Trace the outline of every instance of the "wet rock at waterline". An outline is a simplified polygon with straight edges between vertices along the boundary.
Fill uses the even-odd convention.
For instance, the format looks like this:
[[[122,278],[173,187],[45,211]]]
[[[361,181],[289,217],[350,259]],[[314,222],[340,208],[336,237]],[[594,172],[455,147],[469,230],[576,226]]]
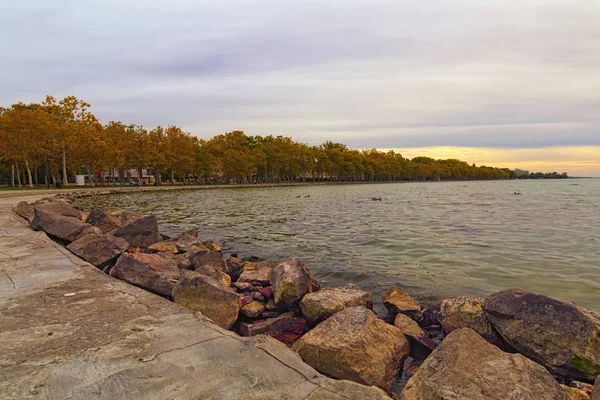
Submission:
[[[124,211],[119,213],[118,213],[117,217],[121,220],[122,224],[125,225],[143,217],[145,216],[141,213],[128,211]]]
[[[183,252],[198,253],[207,253],[210,251],[197,237],[197,229],[192,232],[186,232],[179,237],[176,242],[177,251]]]
[[[123,225],[122,221],[117,217],[109,214],[99,209],[93,209],[87,217],[85,221],[90,224],[100,229],[103,233],[107,233]]]
[[[373,301],[371,293],[361,290],[356,284],[350,284],[340,287],[325,288],[319,291],[306,294],[302,299],[300,304],[303,316],[313,324],[323,321],[338,312],[349,307],[363,306],[369,309],[373,309]]]
[[[222,246],[214,241],[213,240],[209,240],[204,242],[203,241],[204,246],[210,250],[211,251],[215,251],[221,253],[222,251]]]
[[[310,365],[317,370],[327,375],[340,379],[346,379],[368,385],[373,385],[388,391],[394,378],[397,374],[400,362],[409,352],[409,343],[399,329],[382,321],[371,311],[364,307],[360,306],[342,310],[318,325],[303,336],[294,344],[293,349]]]
[[[116,277],[137,286],[166,297],[171,297],[173,289],[179,280],[180,275],[180,271],[177,264],[174,260],[168,260],[155,254],[135,253],[124,253],[119,257],[113,270]]]
[[[411,346],[411,356],[420,359],[425,358],[429,353],[432,350],[436,347],[435,343],[432,341],[428,333],[423,330],[417,323],[409,317],[403,314],[397,314],[393,324],[410,340]]]
[[[238,281],[243,270],[243,262],[237,258],[232,256],[229,256],[226,260],[227,270],[233,282],[234,281]]]
[[[300,260],[296,258],[283,262],[274,268],[271,275],[271,281],[273,289],[275,303],[279,306],[285,305],[287,308],[292,309],[299,307],[300,301],[306,294],[311,293],[319,289],[319,284],[312,274],[306,269]]]
[[[15,208],[15,212],[20,216],[30,222],[33,220],[34,216],[34,209],[30,204],[25,201],[20,201]]]
[[[241,307],[241,300],[239,295],[230,288],[226,287],[216,280],[208,276],[199,274],[191,278],[183,277],[178,283],[173,290],[173,300],[178,304],[190,309],[201,313],[210,319],[216,324],[225,329],[230,329],[236,321],[238,317],[238,313]]]
[[[600,321],[591,313],[581,310],[572,304],[553,299],[543,295],[531,293],[518,289],[507,289],[490,295],[484,302],[482,306],[489,320],[504,340],[525,356],[540,363],[557,375],[588,382],[592,382],[600,373]]]
[[[147,248],[153,244],[162,241],[163,239],[159,233],[157,220],[155,216],[146,216],[137,219],[129,223],[110,232],[114,236],[120,237],[126,240],[132,248]]]
[[[501,346],[502,340],[495,331],[483,310],[481,305],[484,299],[473,297],[461,297],[445,299],[441,302],[442,322],[443,330],[446,335],[457,329],[464,328],[471,328],[491,343]]]
[[[273,337],[279,341],[289,345],[293,344],[296,340],[304,334],[306,326],[306,320],[303,318],[295,318],[292,312],[288,312],[273,318],[270,318],[250,323],[240,323],[239,328],[239,333],[243,336],[253,336],[261,334]]]
[[[508,354],[489,343],[473,330],[466,328],[453,331],[442,343],[424,362],[416,373],[408,382],[399,399],[406,400],[438,400],[443,399],[484,400],[568,400],[566,393],[546,369],[519,354]]]
[[[382,294],[382,299],[385,306],[393,319],[399,313],[406,315],[419,322],[422,318],[422,310],[419,303],[407,294],[394,287]]]
[[[126,240],[109,235],[95,234],[91,234],[80,238],[68,245],[66,248],[84,260],[98,267],[103,265],[115,259],[125,252],[129,246]]]
[[[43,231],[53,237],[64,241],[68,243],[75,241],[84,231],[87,228],[91,227],[91,225],[84,223],[81,219],[58,214],[43,208],[34,208],[34,217],[31,223],[31,228],[38,231]]]
[[[227,266],[225,261],[222,255],[218,252],[214,251],[211,251],[207,253],[199,252],[191,254],[190,260],[195,270],[206,268],[207,269],[214,269],[219,270],[223,272],[227,272]]]

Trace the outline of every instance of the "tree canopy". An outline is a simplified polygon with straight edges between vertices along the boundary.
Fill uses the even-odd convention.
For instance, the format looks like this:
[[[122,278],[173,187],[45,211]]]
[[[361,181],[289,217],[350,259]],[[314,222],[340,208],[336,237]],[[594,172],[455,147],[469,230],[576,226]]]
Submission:
[[[249,136],[238,130],[214,136],[209,140],[201,140],[176,126],[158,126],[148,130],[144,126],[114,121],[102,125],[91,111],[89,104],[72,96],[60,100],[48,95],[41,103],[25,104],[20,102],[0,110],[0,173],[11,178],[11,184],[35,185],[74,182],[76,174],[87,175],[91,185],[136,181],[146,184],[160,185],[164,181],[185,183],[259,183],[335,181],[418,181],[508,179],[517,178],[511,169],[471,165],[456,159],[437,160],[427,157],[406,158],[393,151],[382,152],[376,149],[354,150],[343,144],[327,141],[317,146],[311,146],[281,135]],[[564,178],[566,174],[528,175],[524,178]]]

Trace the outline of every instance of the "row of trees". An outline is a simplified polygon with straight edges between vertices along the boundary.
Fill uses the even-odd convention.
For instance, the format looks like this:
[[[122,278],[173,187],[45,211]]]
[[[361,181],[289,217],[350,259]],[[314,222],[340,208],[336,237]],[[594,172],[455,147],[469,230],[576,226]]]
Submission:
[[[132,181],[158,185],[167,180],[171,183],[247,183],[309,181],[376,181],[507,179],[516,177],[512,170],[472,165],[454,159],[442,160],[420,157],[409,160],[392,151],[382,152],[375,149],[353,150],[342,144],[328,141],[319,146],[310,146],[282,136],[248,136],[239,131],[218,135],[209,140],[200,140],[175,126],[148,128],[115,121],[102,125],[90,110],[90,104],[71,96],[58,100],[48,95],[43,102],[32,104],[18,103],[6,108],[0,108],[0,173],[9,178],[11,185],[47,185],[73,182],[76,174],[88,175],[90,185]],[[152,177],[144,179],[149,171]]]
[[[532,173],[521,175],[517,178],[522,179],[565,179],[569,178],[567,174],[568,173],[562,173],[560,174],[556,172],[549,173],[535,172],[537,173]]]

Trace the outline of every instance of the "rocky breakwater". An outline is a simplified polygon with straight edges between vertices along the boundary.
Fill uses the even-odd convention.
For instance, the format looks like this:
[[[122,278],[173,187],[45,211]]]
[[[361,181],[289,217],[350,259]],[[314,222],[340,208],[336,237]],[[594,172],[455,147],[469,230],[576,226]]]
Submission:
[[[440,310],[423,308],[417,300],[395,287],[381,295],[388,312],[385,316],[373,312],[373,296],[354,284],[320,289],[319,283],[299,259],[267,260],[254,257],[240,259],[233,255],[223,255],[221,246],[213,241],[198,239],[198,230],[190,230],[173,239],[160,234],[156,218],[128,212],[114,213],[95,209],[88,215],[78,208],[73,198],[63,197],[30,204],[20,202],[15,211],[29,221],[33,229],[45,231],[75,254],[113,276],[156,294],[210,318],[215,324],[244,336],[269,335],[288,345],[315,369],[333,378],[344,379],[379,388],[397,399],[547,399],[598,400],[600,389],[597,377],[600,373],[600,319],[596,313],[562,301],[516,289],[507,289],[485,298],[463,297],[442,300]]]

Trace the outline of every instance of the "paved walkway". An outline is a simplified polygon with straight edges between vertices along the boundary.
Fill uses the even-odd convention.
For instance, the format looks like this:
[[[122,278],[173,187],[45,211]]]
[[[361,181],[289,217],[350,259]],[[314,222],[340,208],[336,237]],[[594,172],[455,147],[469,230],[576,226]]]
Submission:
[[[320,375],[284,345],[266,336],[243,338],[221,329],[203,317],[162,298],[104,274],[49,239],[44,233],[32,231],[10,208],[20,200],[32,201],[48,195],[45,191],[0,193],[0,399],[224,399],[256,400],[271,399],[385,399],[381,391],[346,381],[336,381]]]

